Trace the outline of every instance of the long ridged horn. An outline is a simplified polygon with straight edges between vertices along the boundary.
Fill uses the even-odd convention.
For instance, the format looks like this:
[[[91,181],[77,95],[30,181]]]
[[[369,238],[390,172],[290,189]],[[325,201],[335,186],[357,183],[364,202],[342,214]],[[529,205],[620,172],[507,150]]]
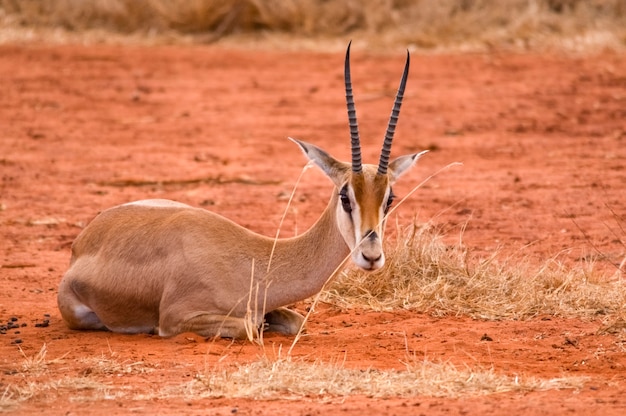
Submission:
[[[407,49],[407,56],[405,65],[399,88],[398,89],[385,136],[380,158],[377,174],[381,175],[385,175],[387,171],[391,149],[392,142],[399,115],[409,70],[410,60],[409,52]]]
[[[346,51],[344,76],[345,80],[346,98],[350,130],[351,140],[352,162],[352,170],[354,173],[358,173],[362,172],[362,163],[360,141],[355,107],[352,90],[349,56],[350,52],[351,40]]]

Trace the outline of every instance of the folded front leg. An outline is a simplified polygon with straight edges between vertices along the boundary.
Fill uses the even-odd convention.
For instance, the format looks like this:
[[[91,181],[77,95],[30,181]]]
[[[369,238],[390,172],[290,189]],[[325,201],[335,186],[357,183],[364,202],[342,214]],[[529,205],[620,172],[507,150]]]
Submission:
[[[245,319],[222,315],[203,313],[197,313],[192,317],[170,324],[167,318],[162,319],[159,329],[159,335],[164,336],[172,336],[181,333],[188,332],[192,332],[204,337],[218,337],[238,339],[248,339],[249,333],[254,338],[258,338],[258,327],[251,322],[247,325]]]

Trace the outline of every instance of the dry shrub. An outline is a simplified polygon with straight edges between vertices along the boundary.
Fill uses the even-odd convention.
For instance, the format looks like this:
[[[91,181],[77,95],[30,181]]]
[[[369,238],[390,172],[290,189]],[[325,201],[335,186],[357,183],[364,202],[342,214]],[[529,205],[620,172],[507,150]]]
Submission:
[[[389,252],[387,263],[383,269],[373,273],[351,269],[341,274],[324,295],[325,300],[347,307],[361,307],[379,310],[408,309],[427,312],[437,315],[466,315],[483,319],[524,319],[543,314],[562,316],[591,317],[618,313],[626,308],[626,291],[624,280],[594,272],[593,263],[570,269],[552,258],[537,268],[532,262],[513,258],[498,260],[497,253],[488,258],[478,258],[459,246],[451,246],[444,243],[441,235],[427,225],[421,226],[413,225],[399,230],[395,245]]]
[[[491,47],[508,46],[527,47],[556,43],[573,48],[588,45],[624,45],[626,41],[626,0],[478,0],[474,1],[460,0],[375,0],[364,2],[356,0],[319,1],[313,0],[30,0],[0,0],[0,21],[6,25],[33,27],[61,27],[74,31],[93,29],[105,29],[113,32],[168,33],[173,32],[181,34],[202,33],[201,39],[215,39],[234,33],[259,33],[278,32],[301,36],[314,36],[319,37],[351,35],[360,39],[366,39],[373,45],[402,42],[425,48],[476,45]]]
[[[626,21],[626,2],[621,0],[611,1],[543,0],[513,0],[505,1],[487,0],[465,1],[458,0],[422,1],[405,0],[406,7],[403,11],[403,23],[398,27],[399,37],[409,42],[426,47],[454,44],[463,45],[477,43],[493,46],[509,45],[525,47],[531,47],[539,44],[550,43],[552,39],[569,39],[574,38],[581,43],[592,41],[584,38],[592,34],[613,32],[617,34],[617,41],[623,44],[626,39],[623,25]]]
[[[361,26],[362,17],[361,4],[356,1],[320,2],[313,0],[184,0],[57,0],[53,2],[42,0],[0,0],[0,8],[8,15],[15,16],[21,25],[44,26],[58,26],[77,31],[95,28],[102,28],[124,32],[145,31],[143,32],[172,30],[189,33],[220,31],[224,33],[237,32],[253,32],[259,30],[267,30],[311,34],[315,32],[334,33],[343,33],[350,29]]]

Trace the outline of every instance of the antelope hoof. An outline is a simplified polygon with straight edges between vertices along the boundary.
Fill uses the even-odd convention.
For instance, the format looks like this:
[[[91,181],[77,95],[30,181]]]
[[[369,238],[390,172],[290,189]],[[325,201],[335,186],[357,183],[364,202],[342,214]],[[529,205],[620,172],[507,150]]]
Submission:
[[[266,330],[270,332],[276,332],[288,335],[294,335],[298,333],[304,322],[304,317],[296,312],[286,308],[279,308],[266,314],[265,319]]]

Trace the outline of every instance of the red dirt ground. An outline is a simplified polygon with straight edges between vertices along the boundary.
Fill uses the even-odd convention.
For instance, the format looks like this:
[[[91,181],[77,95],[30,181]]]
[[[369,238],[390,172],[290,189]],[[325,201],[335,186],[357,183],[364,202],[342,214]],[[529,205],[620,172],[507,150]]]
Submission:
[[[342,81],[342,53],[232,50],[217,46],[53,46],[26,44],[0,47],[0,321],[14,317],[24,326],[0,335],[0,398],[12,384],[81,375],[91,371],[79,359],[103,356],[129,363],[141,362],[155,370],[146,374],[100,375],[99,380],[114,386],[130,386],[139,394],[167,384],[180,384],[226,355],[226,364],[255,360],[262,352],[258,346],[221,340],[210,344],[190,333],[165,340],[155,336],[68,331],[56,307],[56,287],[68,264],[71,241],[99,210],[135,199],[168,198],[214,210],[258,232],[273,236],[292,187],[305,161],[287,135],[318,144],[337,157],[349,160],[348,132]],[[626,169],[626,56],[606,51],[585,55],[507,54],[414,55],[393,154],[433,149],[397,187],[396,194],[405,195],[414,185],[451,162],[464,162],[434,177],[397,211],[400,224],[432,221],[452,244],[461,242],[480,256],[500,249],[502,256],[528,257],[539,264],[552,257],[572,266],[588,260],[611,275],[625,256]],[[463,317],[432,318],[426,311],[385,313],[341,310],[324,304],[311,316],[306,335],[295,347],[293,356],[346,361],[347,368],[401,368],[408,349],[421,358],[475,368],[493,368],[496,373],[540,377],[589,376],[581,389],[440,398],[423,396],[379,400],[365,397],[260,401],[237,399],[74,400],[63,388],[36,395],[10,409],[21,413],[72,414],[321,414],[584,414],[621,415],[626,413],[626,354],[624,329],[601,331],[604,322],[551,317],[521,321],[482,322]],[[375,163],[404,60],[402,49],[387,55],[353,47],[352,71],[365,160]],[[310,169],[305,176],[283,228],[282,237],[307,228],[321,212],[333,188],[319,172]],[[50,362],[44,376],[19,373],[25,357],[34,357],[45,343]],[[292,338],[266,334],[265,343],[269,356],[291,345]],[[49,326],[35,327],[49,318]],[[484,333],[494,341],[480,341]]]

